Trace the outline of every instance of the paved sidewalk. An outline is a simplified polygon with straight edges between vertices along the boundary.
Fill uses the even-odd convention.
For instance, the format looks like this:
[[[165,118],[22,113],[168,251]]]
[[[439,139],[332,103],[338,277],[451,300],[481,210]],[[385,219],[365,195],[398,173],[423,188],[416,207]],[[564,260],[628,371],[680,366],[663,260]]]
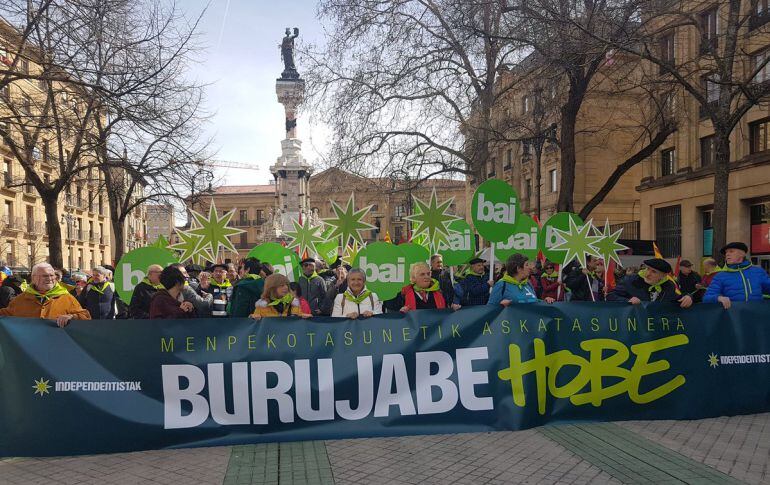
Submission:
[[[549,426],[524,431],[305,442],[157,451],[65,458],[22,458],[0,459],[0,484],[209,484],[213,485],[364,484],[592,484],[735,483],[770,484],[770,414],[753,415],[692,421],[640,421]]]

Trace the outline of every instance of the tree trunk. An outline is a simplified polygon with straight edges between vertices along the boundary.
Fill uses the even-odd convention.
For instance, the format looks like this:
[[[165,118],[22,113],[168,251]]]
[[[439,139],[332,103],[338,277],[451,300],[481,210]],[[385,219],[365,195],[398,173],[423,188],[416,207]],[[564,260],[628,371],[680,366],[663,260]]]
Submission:
[[[575,146],[575,138],[576,124],[580,103],[576,103],[572,98],[561,109],[560,153],[561,163],[561,172],[559,194],[557,205],[557,212],[574,212],[573,200],[574,196],[576,159]]]
[[[125,222],[123,219],[116,217],[112,217],[111,223],[114,234],[113,247],[114,252],[113,261],[113,265],[116,265],[117,263],[122,257],[125,251],[125,231],[124,233]]]
[[[46,217],[46,231],[48,238],[49,255],[48,261],[54,268],[64,268],[63,261],[63,250],[61,233],[58,210],[58,195],[46,194],[41,194],[41,198],[43,203]],[[69,270],[72,268],[65,268]]]
[[[730,149],[729,130],[719,129],[715,131],[715,140],[714,195],[712,224],[713,232],[712,253],[714,258],[722,265],[723,260],[723,256],[718,252],[726,243],[729,177]]]
[[[541,181],[542,177],[541,168],[543,146],[543,142],[539,140],[536,142],[534,147],[535,151],[535,165],[534,170],[536,204],[535,211],[538,221],[541,221],[541,201],[542,191],[541,187],[542,185]]]

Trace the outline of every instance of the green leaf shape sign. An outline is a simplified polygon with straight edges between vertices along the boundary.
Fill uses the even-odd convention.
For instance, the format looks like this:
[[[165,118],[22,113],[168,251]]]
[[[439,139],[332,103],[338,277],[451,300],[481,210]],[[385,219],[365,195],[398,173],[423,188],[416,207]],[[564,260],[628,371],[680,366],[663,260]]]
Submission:
[[[536,259],[539,251],[539,246],[538,242],[540,234],[539,226],[531,217],[525,214],[520,214],[518,222],[514,231],[506,241],[495,243],[495,257],[504,263],[512,254],[521,254],[532,260]]]
[[[544,255],[548,260],[558,264],[564,264],[564,260],[567,254],[567,250],[554,250],[553,247],[565,241],[555,230],[568,231],[570,227],[570,219],[574,220],[575,225],[582,225],[583,221],[577,214],[566,212],[560,212],[551,216],[543,225],[540,231],[539,240],[540,248]]]
[[[457,220],[450,223],[449,228],[451,232],[447,243],[443,243],[439,245],[439,252],[443,257],[444,264],[448,266],[452,266],[465,264],[475,256],[475,238],[471,226],[464,220]]]

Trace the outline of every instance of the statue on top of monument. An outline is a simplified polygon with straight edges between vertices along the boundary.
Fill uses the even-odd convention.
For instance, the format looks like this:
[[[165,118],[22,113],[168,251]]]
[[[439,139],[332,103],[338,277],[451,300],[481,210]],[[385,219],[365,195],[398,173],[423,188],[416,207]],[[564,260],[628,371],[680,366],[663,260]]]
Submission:
[[[285,32],[285,36],[282,40],[281,47],[281,57],[284,63],[285,68],[282,74],[282,78],[292,78],[294,79],[299,78],[294,60],[294,40],[299,36],[299,29],[295,27],[293,30],[293,36],[290,28],[286,28]]]

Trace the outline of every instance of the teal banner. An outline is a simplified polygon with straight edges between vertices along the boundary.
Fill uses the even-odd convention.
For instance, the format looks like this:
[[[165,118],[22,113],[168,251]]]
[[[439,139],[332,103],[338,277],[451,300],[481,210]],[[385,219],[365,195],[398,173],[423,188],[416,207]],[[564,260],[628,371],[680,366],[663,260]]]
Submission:
[[[419,311],[403,315],[383,315],[364,320],[324,319],[239,319],[74,321],[63,330],[43,319],[0,318],[0,456],[53,456],[280,441],[524,429],[549,423],[582,420],[692,419],[770,411],[770,320],[767,303],[735,304],[727,311],[716,305],[701,305],[685,310],[666,304],[643,305],[567,303],[465,308],[459,311]]]

